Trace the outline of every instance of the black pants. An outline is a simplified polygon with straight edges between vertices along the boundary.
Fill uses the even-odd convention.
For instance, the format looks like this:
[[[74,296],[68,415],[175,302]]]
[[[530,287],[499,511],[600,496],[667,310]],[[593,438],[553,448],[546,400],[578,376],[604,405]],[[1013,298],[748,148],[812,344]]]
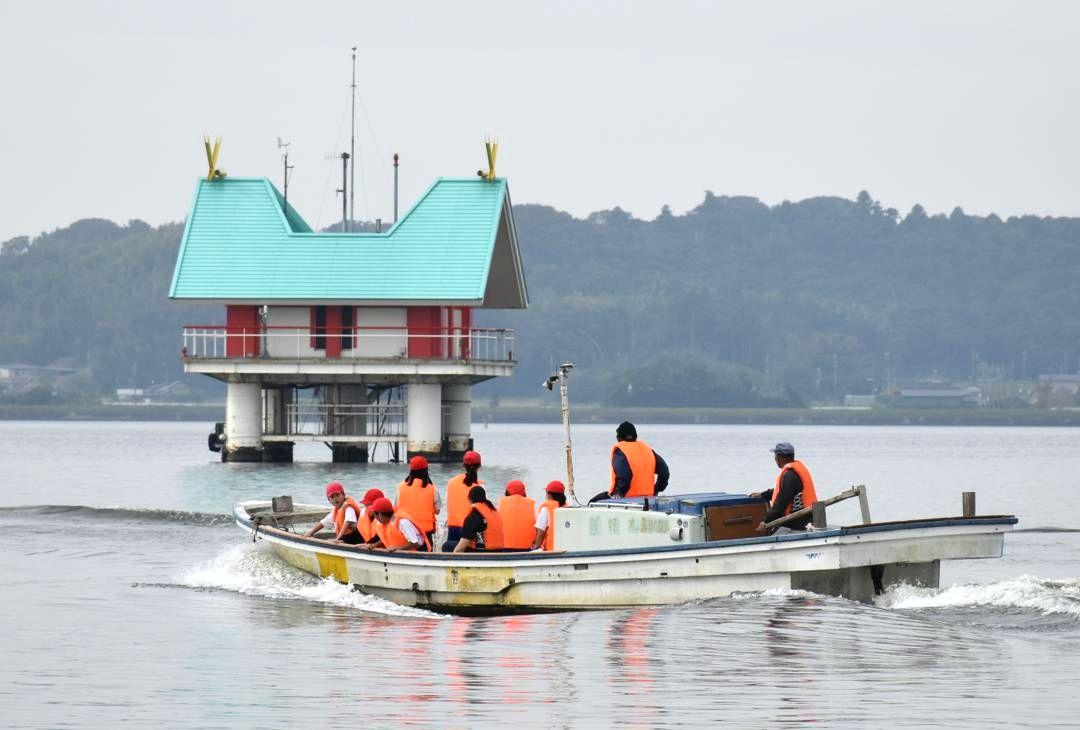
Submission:
[[[357,529],[345,535],[341,538],[341,542],[352,545],[365,543],[365,541]]]
[[[460,526],[448,526],[447,529],[448,533],[447,538],[442,547],[442,552],[452,552],[460,540],[462,527]]]

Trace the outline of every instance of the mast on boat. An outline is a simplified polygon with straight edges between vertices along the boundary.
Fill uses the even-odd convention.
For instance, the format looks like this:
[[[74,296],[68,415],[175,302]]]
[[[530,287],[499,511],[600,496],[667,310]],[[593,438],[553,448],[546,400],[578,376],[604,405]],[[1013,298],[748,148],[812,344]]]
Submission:
[[[572,503],[581,506],[575,495],[572,453],[572,443],[570,429],[568,390],[568,373],[575,365],[568,362],[559,365],[555,373],[547,378],[543,386],[552,391],[555,382],[559,383],[561,403],[561,412],[564,430],[567,478],[567,485]]]

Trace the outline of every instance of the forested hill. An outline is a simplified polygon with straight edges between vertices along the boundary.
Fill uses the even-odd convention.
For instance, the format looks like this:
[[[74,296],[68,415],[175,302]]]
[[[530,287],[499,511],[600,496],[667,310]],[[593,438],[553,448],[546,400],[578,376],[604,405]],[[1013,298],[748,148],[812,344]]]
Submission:
[[[830,399],[843,393],[870,393],[890,382],[919,378],[966,379],[977,371],[1021,378],[1044,372],[1077,371],[1080,343],[1080,219],[1021,217],[928,216],[919,206],[903,217],[861,193],[856,200],[817,198],[770,207],[753,198],[707,196],[699,207],[678,217],[666,210],[652,222],[635,219],[619,209],[595,213],[583,220],[544,206],[526,205],[515,208],[531,304],[525,312],[482,312],[480,322],[519,330],[517,377],[483,386],[488,393],[533,394],[556,361],[574,360],[579,397],[614,403],[681,405],[766,405]],[[124,226],[90,219],[34,239],[9,240],[0,251],[0,363],[61,364],[81,370],[71,380],[80,387],[106,389],[180,378],[180,322],[224,320],[221,310],[169,302],[166,297],[181,231],[179,223],[153,228],[136,221]]]

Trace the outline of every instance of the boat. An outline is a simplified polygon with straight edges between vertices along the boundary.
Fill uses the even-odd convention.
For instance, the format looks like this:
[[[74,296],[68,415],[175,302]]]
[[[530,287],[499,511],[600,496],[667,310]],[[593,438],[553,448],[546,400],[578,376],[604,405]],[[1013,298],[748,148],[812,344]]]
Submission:
[[[312,575],[335,580],[398,604],[463,615],[625,608],[674,604],[776,589],[801,590],[865,601],[898,582],[938,588],[941,560],[1001,557],[1005,535],[1018,521],[1013,515],[975,516],[973,498],[964,500],[964,515],[884,522],[870,521],[865,487],[859,486],[768,525],[772,527],[806,513],[814,518],[806,530],[779,530],[773,535],[755,531],[766,510],[761,500],[746,494],[706,493],[603,501],[580,507],[562,507],[555,512],[555,549],[549,552],[433,553],[372,551],[303,534],[327,513],[326,505],[292,504],[291,498],[240,502],[234,509],[235,523],[289,564]],[[826,506],[858,496],[863,518],[860,524],[830,527],[825,518]]]

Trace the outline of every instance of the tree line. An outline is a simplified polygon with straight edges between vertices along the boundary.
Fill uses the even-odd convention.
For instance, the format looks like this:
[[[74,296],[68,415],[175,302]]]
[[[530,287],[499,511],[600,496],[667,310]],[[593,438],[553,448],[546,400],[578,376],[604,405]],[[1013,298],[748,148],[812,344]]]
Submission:
[[[680,216],[666,208],[654,220],[640,220],[617,208],[578,219],[547,206],[523,205],[514,208],[531,301],[526,312],[482,311],[476,318],[481,325],[517,329],[518,375],[483,385],[480,393],[538,396],[538,385],[558,362],[574,361],[577,397],[614,405],[782,406],[837,399],[846,393],[872,393],[915,379],[966,380],[978,374],[1023,380],[1044,372],[1077,372],[1080,349],[1080,286],[1080,218],[969,216],[957,207],[950,215],[929,215],[919,205],[903,216],[862,192],[854,199],[821,197],[769,206],[752,197],[706,196],[700,205]],[[223,308],[173,303],[166,299],[183,225],[85,220],[37,237],[12,239],[0,247],[0,363],[55,364],[79,370],[62,384],[74,394],[181,379],[179,330],[182,322],[222,322]],[[191,378],[193,386],[213,387],[208,378]]]

